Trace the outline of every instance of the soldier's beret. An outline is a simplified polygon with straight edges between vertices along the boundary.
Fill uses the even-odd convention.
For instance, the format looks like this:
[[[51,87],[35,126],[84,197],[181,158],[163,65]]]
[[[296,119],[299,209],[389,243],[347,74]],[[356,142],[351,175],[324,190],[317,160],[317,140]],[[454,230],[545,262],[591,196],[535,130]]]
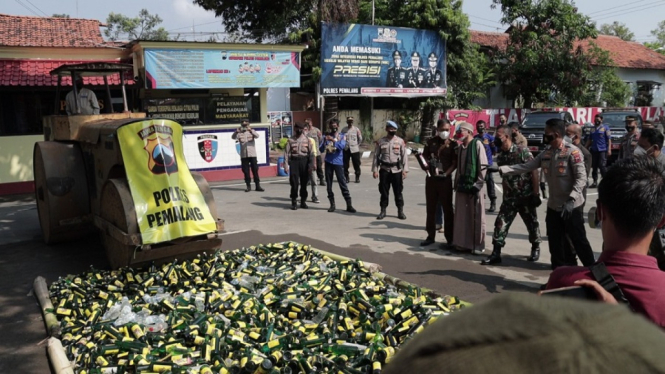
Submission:
[[[301,130],[305,128],[306,127],[305,124],[299,122],[295,124],[295,128],[297,129],[301,129]]]

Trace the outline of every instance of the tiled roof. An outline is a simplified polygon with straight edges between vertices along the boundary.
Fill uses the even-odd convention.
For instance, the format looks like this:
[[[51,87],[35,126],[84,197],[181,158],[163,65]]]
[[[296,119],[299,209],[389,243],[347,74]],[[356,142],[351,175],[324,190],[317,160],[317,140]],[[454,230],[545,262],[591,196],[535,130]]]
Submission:
[[[605,35],[600,35],[593,42],[599,47],[609,52],[616,66],[621,68],[642,69],[665,70],[665,56],[658,53],[637,42],[630,42],[624,41],[617,37]],[[494,49],[500,49],[505,48],[509,40],[507,33],[491,32],[479,31],[471,30],[471,41],[478,44],[483,47],[488,47]],[[589,42],[585,41],[583,42],[578,42],[576,46],[581,44],[584,49],[588,48]]]
[[[0,46],[47,47],[75,47],[102,48],[106,46],[100,30],[101,23],[97,20],[65,18],[39,17],[20,16],[0,14]]]
[[[72,64],[88,62],[90,61],[65,61],[43,60],[0,60],[0,86],[57,86],[57,76],[53,76],[48,73],[54,69],[64,64]],[[84,84],[89,85],[104,85],[103,77],[84,77]],[[109,85],[120,85],[119,75],[115,74],[108,77]],[[62,77],[61,86],[71,86],[71,77]],[[126,84],[132,84],[133,80],[125,79]]]

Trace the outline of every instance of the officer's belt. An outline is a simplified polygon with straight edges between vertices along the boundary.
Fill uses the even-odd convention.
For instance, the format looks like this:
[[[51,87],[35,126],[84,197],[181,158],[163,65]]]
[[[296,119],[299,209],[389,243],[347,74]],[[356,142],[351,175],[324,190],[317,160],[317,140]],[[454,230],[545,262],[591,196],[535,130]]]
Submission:
[[[307,156],[291,156],[290,158],[291,160],[298,159],[303,159],[309,157]]]
[[[400,165],[397,163],[391,163],[381,162],[380,164],[381,166],[396,167]]]

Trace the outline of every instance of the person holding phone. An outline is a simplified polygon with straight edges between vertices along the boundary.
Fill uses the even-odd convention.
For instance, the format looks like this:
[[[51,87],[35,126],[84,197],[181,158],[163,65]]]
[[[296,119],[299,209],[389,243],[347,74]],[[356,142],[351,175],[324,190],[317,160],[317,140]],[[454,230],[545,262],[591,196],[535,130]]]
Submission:
[[[616,162],[609,170],[598,186],[598,194],[596,218],[601,227],[604,246],[598,262],[603,263],[620,288],[629,304],[634,311],[643,315],[661,327],[665,327],[665,273],[659,269],[656,258],[649,256],[649,247],[656,228],[665,225],[665,166],[651,157],[637,156],[631,159],[623,159]],[[594,287],[593,277],[588,267],[564,266],[553,271],[546,286],[547,290],[573,286]]]

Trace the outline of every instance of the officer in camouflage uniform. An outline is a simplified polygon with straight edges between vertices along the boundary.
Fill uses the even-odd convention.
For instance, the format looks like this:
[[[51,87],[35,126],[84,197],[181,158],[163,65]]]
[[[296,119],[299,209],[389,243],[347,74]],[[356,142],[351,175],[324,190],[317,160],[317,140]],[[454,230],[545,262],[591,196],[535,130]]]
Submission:
[[[535,261],[539,260],[541,240],[536,208],[542,203],[539,194],[539,178],[538,171],[534,171],[503,177],[504,198],[501,204],[495,223],[493,238],[494,249],[491,255],[480,263],[484,265],[501,264],[501,251],[510,227],[518,212],[529,232],[529,240],[532,245],[531,254],[526,260]],[[524,164],[534,158],[528,148],[516,145],[512,140],[512,128],[508,125],[502,125],[497,130],[495,138],[495,144],[500,150],[497,159],[498,166]]]

